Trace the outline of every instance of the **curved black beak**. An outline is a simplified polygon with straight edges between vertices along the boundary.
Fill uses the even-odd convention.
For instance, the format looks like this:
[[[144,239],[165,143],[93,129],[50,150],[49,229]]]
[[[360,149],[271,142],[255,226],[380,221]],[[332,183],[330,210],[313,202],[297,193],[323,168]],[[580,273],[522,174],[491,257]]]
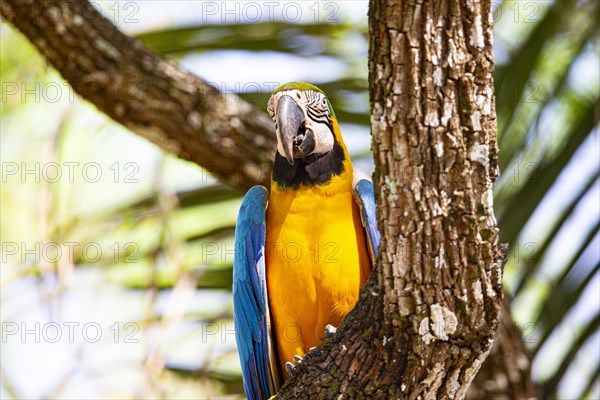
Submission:
[[[277,108],[277,114],[276,118],[277,124],[277,131],[278,149],[283,150],[283,155],[290,165],[294,165],[294,142],[300,130],[304,129],[305,118],[302,110],[298,105],[291,97],[286,95],[280,98]]]

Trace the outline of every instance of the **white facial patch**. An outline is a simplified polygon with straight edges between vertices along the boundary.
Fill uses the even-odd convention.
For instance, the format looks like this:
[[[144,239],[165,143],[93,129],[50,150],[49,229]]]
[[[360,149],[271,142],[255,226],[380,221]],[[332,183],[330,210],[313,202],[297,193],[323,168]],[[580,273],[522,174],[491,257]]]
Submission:
[[[307,118],[306,128],[312,130],[315,136],[315,150],[310,154],[315,154],[319,155],[327,153],[333,149],[334,142],[334,138],[333,133],[326,124],[321,123],[317,123]]]

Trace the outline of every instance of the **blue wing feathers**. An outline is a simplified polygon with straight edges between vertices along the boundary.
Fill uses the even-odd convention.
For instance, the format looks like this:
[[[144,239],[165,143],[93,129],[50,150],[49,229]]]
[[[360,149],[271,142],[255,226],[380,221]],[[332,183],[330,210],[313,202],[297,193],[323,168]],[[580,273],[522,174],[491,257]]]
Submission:
[[[380,241],[380,234],[377,228],[376,211],[376,205],[374,193],[374,188],[372,182],[362,179],[357,184],[355,188],[355,194],[361,213],[361,219],[367,236],[372,263],[374,264]]]
[[[234,261],[233,276],[234,322],[245,391],[248,399],[253,400],[265,399],[273,395],[269,378],[270,355],[269,351],[264,254],[266,231],[265,207],[267,192],[263,186],[255,186],[248,191],[242,202],[236,225],[235,240],[236,251]]]
[[[266,334],[266,329],[267,325],[266,320],[266,315],[261,318],[262,326],[266,327],[261,336],[260,341],[255,342],[256,352],[260,357],[260,363],[261,367],[258,368],[258,374],[262,392],[270,396],[269,392],[270,388],[269,379],[268,377],[269,355]]]

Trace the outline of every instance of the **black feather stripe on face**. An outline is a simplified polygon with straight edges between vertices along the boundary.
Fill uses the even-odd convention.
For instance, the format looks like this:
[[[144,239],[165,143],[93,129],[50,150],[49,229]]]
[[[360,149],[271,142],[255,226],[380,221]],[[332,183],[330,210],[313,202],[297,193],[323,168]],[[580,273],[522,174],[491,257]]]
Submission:
[[[310,107],[307,107],[307,114],[310,119],[315,122],[322,123],[327,123],[329,120],[329,116],[327,112],[316,110]]]
[[[325,124],[328,128],[332,136],[334,136],[333,125],[331,117],[327,111],[321,111],[315,110],[311,107],[307,107],[307,115],[312,121],[316,123]]]

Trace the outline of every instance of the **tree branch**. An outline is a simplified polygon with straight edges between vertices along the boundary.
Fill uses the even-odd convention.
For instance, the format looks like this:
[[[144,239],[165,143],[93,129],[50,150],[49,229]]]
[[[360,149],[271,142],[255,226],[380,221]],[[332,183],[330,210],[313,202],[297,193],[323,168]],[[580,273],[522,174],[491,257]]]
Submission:
[[[0,4],[0,11],[4,19],[15,25],[37,48],[71,85],[76,92],[114,120],[173,154],[202,166],[219,179],[233,187],[248,188],[256,184],[266,184],[270,177],[270,167],[276,144],[273,124],[265,114],[233,94],[223,94],[202,80],[183,70],[173,62],[159,56],[147,49],[141,42],[122,33],[87,1],[59,0],[3,0]]]

